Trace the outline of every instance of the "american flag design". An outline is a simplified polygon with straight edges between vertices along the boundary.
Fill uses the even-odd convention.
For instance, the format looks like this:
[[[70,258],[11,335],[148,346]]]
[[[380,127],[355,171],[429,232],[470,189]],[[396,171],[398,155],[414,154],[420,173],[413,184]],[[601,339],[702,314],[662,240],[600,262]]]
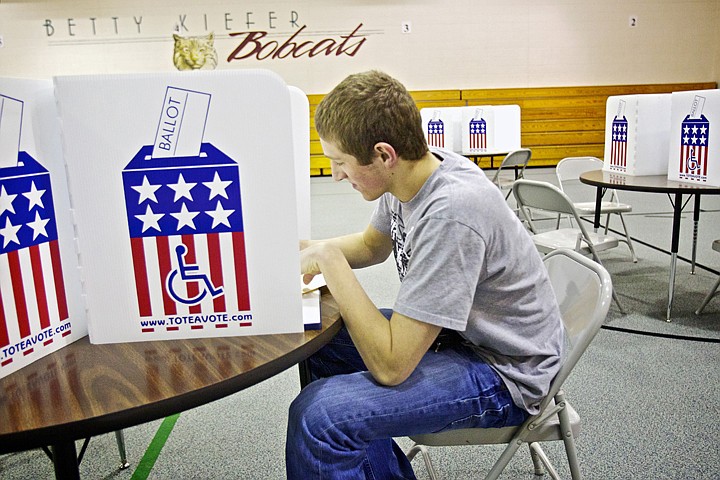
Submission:
[[[152,145],[143,147],[122,173],[139,315],[145,317],[249,311],[250,305],[238,165],[210,143],[202,143],[200,156],[195,157],[151,158]]]
[[[681,128],[680,153],[679,177],[683,179],[706,181],[708,172],[708,143],[710,128],[708,119],[703,115],[698,118],[693,118],[689,115],[683,120]]]
[[[615,116],[612,123],[612,140],[610,166],[611,169],[625,171],[627,166],[627,147],[628,123],[625,116]]]
[[[0,169],[0,349],[38,335],[50,327],[58,327],[69,318],[68,307],[58,241],[58,235],[50,176],[49,172],[26,152],[19,151],[17,165]],[[53,336],[45,336],[31,348],[23,348],[22,355],[29,355],[53,342]],[[0,366],[4,367],[12,362],[13,357],[3,357]],[[70,335],[71,329],[68,324],[62,328],[62,336]]]
[[[427,137],[428,145],[436,147],[444,148],[445,132],[444,124],[442,120],[434,118],[428,121],[427,130]]]
[[[486,121],[481,118],[479,119],[472,119],[469,123],[469,145],[471,150],[478,151],[485,151],[487,148],[487,128]]]

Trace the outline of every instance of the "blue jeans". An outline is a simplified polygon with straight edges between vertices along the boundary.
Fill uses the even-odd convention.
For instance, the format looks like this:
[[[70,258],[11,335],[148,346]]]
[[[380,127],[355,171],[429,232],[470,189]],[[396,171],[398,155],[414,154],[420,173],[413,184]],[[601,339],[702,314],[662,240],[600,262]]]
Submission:
[[[476,355],[471,347],[460,345],[437,352],[428,351],[410,377],[400,385],[392,387],[377,384],[367,370],[344,327],[333,340],[310,358],[311,372],[315,380],[302,390],[290,407],[286,445],[286,470],[288,479],[415,479],[412,467],[402,451],[391,438],[461,428],[486,428],[519,425],[527,418],[527,413],[513,403],[509,392],[496,372]],[[391,311],[382,311],[388,317]]]

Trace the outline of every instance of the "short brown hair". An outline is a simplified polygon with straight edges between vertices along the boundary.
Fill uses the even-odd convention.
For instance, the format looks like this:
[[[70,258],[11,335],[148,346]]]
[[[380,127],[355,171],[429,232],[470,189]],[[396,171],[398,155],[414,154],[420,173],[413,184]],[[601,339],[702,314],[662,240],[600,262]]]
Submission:
[[[369,71],[348,76],[321,100],[315,114],[315,126],[320,137],[337,145],[342,151],[355,157],[362,166],[372,162],[374,146],[379,142],[385,142],[391,145],[399,156],[406,160],[418,160],[428,152],[427,143],[423,132],[421,116],[415,102],[402,84],[387,74],[377,71]]]

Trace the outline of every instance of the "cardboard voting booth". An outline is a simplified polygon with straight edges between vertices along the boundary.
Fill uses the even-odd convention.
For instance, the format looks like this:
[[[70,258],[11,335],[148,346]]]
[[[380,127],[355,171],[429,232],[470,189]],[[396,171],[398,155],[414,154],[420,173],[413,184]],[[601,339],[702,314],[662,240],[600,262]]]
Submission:
[[[511,151],[521,148],[521,122],[520,107],[516,105],[506,105],[494,106],[481,106],[461,107],[462,124],[461,133],[461,154],[466,155],[482,155],[505,154]]]
[[[720,186],[720,134],[715,126],[711,128],[711,124],[720,116],[720,90],[705,90],[701,91],[672,92],[671,126],[669,140],[669,158],[667,168],[668,179],[684,182],[716,186]]]
[[[635,95],[612,96],[608,98],[606,105],[604,164],[603,170],[637,176],[666,174],[667,169],[668,141],[670,122],[671,94],[639,94]]]
[[[311,239],[311,188],[309,172],[310,166],[310,144],[309,101],[304,92],[296,87],[290,86],[291,108],[293,132],[293,147],[295,170],[296,197],[298,230],[299,239]],[[302,295],[304,330],[315,330],[321,328],[321,315],[320,308],[321,292],[315,287]],[[324,279],[320,275],[318,279],[324,286]]]
[[[293,102],[294,93],[277,75],[259,69],[238,71],[159,74],[56,77],[55,88],[63,131],[63,144],[73,209],[90,340],[99,343],[295,332],[303,330],[303,302],[298,288],[299,256],[297,247],[298,231],[310,219],[298,220],[298,203],[309,202],[309,188],[299,197],[296,183],[293,116],[307,115],[302,102]]]
[[[86,335],[87,331],[85,312],[81,296],[81,287],[67,184],[62,156],[60,134],[51,81],[0,78],[0,378],[5,376]]]
[[[465,107],[461,108],[461,153],[465,155],[472,155],[485,154],[494,150],[495,130],[495,124],[494,110],[492,106],[479,106],[475,107]]]
[[[421,115],[426,138],[429,146],[441,147],[465,155],[491,155],[505,153],[520,148],[520,109],[518,105],[508,105],[496,106],[486,105],[484,106],[428,108],[421,109]]]
[[[429,147],[430,146],[438,147],[460,153],[461,149],[461,138],[460,133],[462,117],[462,112],[461,107],[441,107],[437,108],[424,108],[420,110],[423,127]]]

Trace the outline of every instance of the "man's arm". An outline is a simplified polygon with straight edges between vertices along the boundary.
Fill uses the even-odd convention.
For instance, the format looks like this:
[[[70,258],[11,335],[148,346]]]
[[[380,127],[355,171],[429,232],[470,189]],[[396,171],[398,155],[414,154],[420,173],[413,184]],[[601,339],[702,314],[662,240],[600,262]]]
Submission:
[[[328,287],[339,305],[341,314],[355,345],[369,370],[378,383],[386,385],[396,385],[402,383],[413,371],[440,331],[441,327],[427,324],[399,314],[394,313],[390,321],[386,320],[367,295],[352,270],[351,265],[361,264],[376,257],[367,254],[362,247],[357,247],[361,243],[367,245],[366,241],[358,242],[358,238],[341,237],[340,240],[313,243],[301,251],[302,274],[309,275],[323,274]],[[392,245],[389,238],[369,226],[375,233],[387,239],[391,251]],[[371,243],[376,240],[371,230],[369,239]],[[367,249],[373,251],[372,246]]]
[[[387,259],[392,250],[392,242],[390,238],[380,232],[369,224],[365,231],[324,240],[301,240],[299,249],[303,250],[311,246],[321,243],[328,243],[340,249],[352,268],[362,268],[381,263]]]

